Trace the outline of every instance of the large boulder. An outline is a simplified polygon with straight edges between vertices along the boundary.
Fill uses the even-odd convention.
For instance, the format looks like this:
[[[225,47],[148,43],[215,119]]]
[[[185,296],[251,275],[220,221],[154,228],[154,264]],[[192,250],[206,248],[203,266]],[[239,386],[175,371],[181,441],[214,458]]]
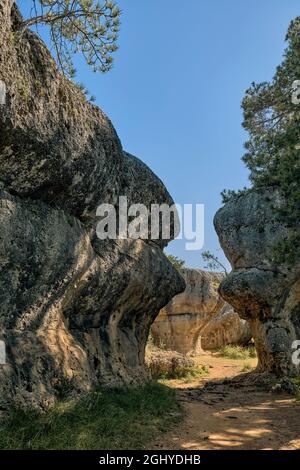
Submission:
[[[154,344],[159,347],[177,351],[183,354],[199,354],[206,350],[213,350],[228,344],[246,344],[251,340],[251,334],[248,324],[238,316],[230,306],[226,304],[218,292],[219,285],[224,278],[224,274],[204,271],[205,270],[184,268],[180,271],[186,282],[186,288],[184,292],[174,297],[160,312],[151,329]]]
[[[233,268],[229,276],[221,282],[220,291],[222,297],[232,305],[242,318],[247,320],[250,324],[258,355],[258,371],[274,373],[279,376],[299,374],[299,369],[292,359],[293,351],[293,341],[300,338],[300,266],[297,262],[292,266],[283,264],[278,266],[272,263],[272,251],[276,243],[284,238],[287,232],[285,227],[279,224],[274,214],[274,208],[282,204],[277,189],[268,189],[264,191],[250,191],[232,200],[217,212],[214,222],[223,249]]]
[[[161,250],[170,240],[160,239],[132,239],[100,240],[96,235],[96,208],[102,203],[118,204],[118,196],[126,196],[129,203],[142,203],[148,208],[153,204],[174,204],[163,184],[143,162],[124,151],[112,124],[99,108],[87,102],[75,85],[61,76],[47,48],[33,32],[19,29],[22,19],[12,0],[0,0],[0,78],[2,98],[0,105],[0,341],[5,343],[6,363],[0,365],[0,408],[6,408],[11,404],[45,407],[54,402],[66,382],[77,392],[86,391],[97,383],[112,386],[139,384],[149,378],[144,362],[144,351],[150,327],[159,311],[176,294],[184,289],[184,281]]]

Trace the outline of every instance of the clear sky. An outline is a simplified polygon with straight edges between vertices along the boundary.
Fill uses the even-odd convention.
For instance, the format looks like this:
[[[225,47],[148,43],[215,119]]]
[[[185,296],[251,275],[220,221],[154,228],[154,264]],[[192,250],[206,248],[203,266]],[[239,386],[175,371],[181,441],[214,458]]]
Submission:
[[[124,149],[142,159],[163,181],[177,203],[205,203],[205,250],[210,249],[223,259],[212,222],[214,214],[221,205],[220,193],[224,188],[237,189],[247,185],[247,172],[240,159],[243,153],[243,143],[247,137],[241,126],[242,118],[240,103],[245,91],[253,81],[259,82],[271,79],[276,66],[280,63],[284,47],[284,38],[290,20],[300,14],[299,0],[190,0],[186,2],[175,0],[117,0],[122,12],[122,22],[119,41],[120,50],[116,53],[113,70],[105,75],[92,73],[80,60],[76,60],[79,81],[83,82],[92,94],[96,96],[96,102],[111,118],[122,141]],[[184,241],[171,242],[167,251],[185,260],[189,267],[203,267],[200,251],[184,251]],[[19,0],[25,9],[31,0]]]

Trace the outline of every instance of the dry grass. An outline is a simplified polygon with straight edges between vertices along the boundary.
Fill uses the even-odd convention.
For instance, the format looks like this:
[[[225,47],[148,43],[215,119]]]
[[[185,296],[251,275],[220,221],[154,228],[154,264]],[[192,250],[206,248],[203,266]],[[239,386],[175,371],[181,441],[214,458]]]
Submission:
[[[249,371],[253,370],[253,367],[249,362],[245,362],[242,367],[241,370],[242,373],[251,372]]]
[[[226,345],[217,352],[220,357],[223,357],[228,359],[239,360],[245,360],[255,358],[257,357],[256,351],[254,346],[246,346],[246,347],[234,345]]]

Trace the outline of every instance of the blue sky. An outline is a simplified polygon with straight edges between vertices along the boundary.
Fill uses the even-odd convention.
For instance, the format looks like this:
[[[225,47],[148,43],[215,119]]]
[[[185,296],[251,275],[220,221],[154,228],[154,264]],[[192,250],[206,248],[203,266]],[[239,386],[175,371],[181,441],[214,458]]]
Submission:
[[[241,126],[242,118],[240,103],[245,91],[253,81],[259,82],[271,79],[276,66],[280,63],[284,47],[284,38],[290,20],[300,14],[299,0],[191,0],[184,2],[177,0],[121,0],[117,2],[122,10],[122,22],[119,41],[120,50],[116,53],[113,70],[106,75],[94,74],[80,60],[76,60],[79,81],[83,82],[92,94],[96,96],[96,102],[111,118],[126,150],[142,159],[163,181],[177,203],[205,203],[205,250],[212,250],[224,261],[212,223],[213,215],[221,205],[220,193],[224,188],[237,189],[248,184],[247,173],[241,160],[243,144],[247,137]],[[179,256],[191,267],[203,267],[200,251],[185,251],[184,240],[171,242],[166,252]],[[31,2],[23,0],[18,2],[25,8]]]

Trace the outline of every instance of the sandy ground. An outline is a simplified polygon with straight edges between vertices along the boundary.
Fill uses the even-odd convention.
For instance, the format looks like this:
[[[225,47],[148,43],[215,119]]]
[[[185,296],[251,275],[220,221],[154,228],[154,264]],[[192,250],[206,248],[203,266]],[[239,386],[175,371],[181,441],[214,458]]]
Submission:
[[[192,382],[186,383],[179,381],[167,381],[168,386],[176,388],[178,397],[184,406],[185,414],[184,420],[181,424],[154,443],[153,449],[176,450],[180,449],[195,450],[240,449],[238,450],[280,449],[293,450],[300,449],[300,407],[291,396],[283,394],[275,394],[263,391],[253,386],[239,386],[220,383],[226,378],[230,378],[240,374],[245,362],[249,363],[254,367],[257,363],[255,359],[245,361],[225,359],[211,355],[199,356],[196,362],[209,365],[209,375],[203,379],[197,379]]]

